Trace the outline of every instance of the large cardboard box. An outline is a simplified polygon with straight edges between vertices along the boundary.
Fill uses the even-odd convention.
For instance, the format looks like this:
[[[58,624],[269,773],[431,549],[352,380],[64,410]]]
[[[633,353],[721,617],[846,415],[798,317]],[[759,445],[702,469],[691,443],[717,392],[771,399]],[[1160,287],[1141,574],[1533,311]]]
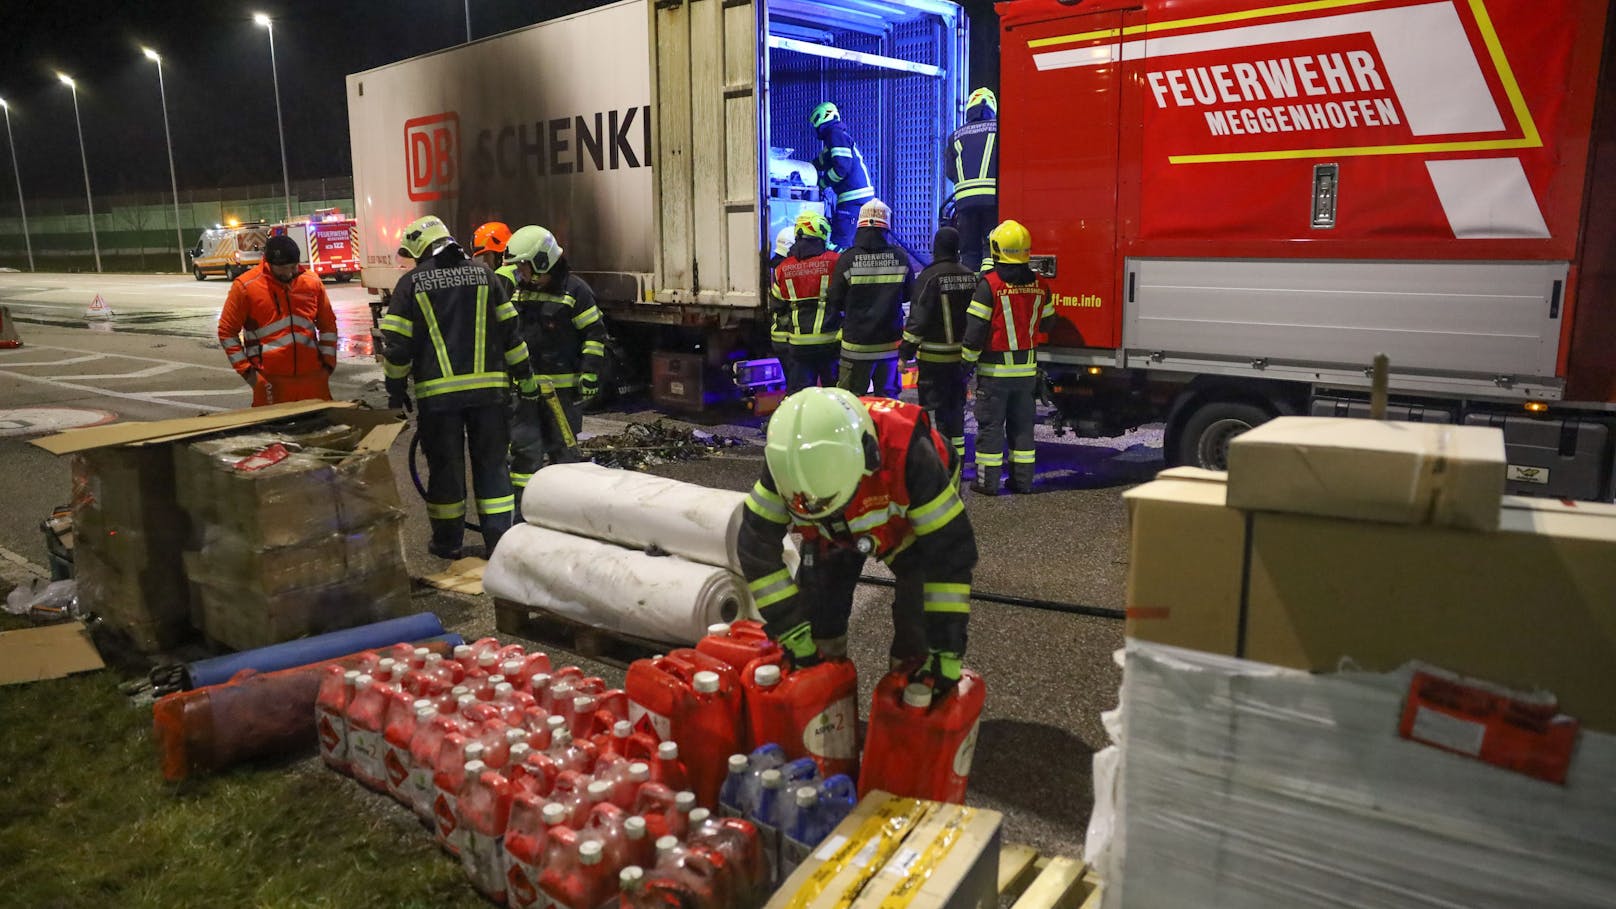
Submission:
[[[1002,815],[989,810],[903,798],[873,790],[789,878],[766,905],[769,909],[878,909],[889,900],[908,909],[995,909],[998,904],[997,884]]]
[[[1616,733],[1616,505],[1504,497],[1497,532],[1485,533],[1425,525],[1397,525],[1302,515],[1239,511],[1227,504],[1224,474],[1170,470],[1156,481],[1125,493],[1132,520],[1126,632],[1129,637],[1314,671],[1332,671],[1347,663],[1371,671],[1390,671],[1410,660],[1421,660],[1455,672],[1522,690],[1545,689],[1558,697],[1561,708],[1593,729]]]
[[[1487,427],[1320,417],[1279,417],[1237,437],[1229,448],[1229,505],[1240,509],[1306,514],[1404,524],[1432,524],[1482,530],[1496,530],[1505,480],[1506,462],[1502,431]]]

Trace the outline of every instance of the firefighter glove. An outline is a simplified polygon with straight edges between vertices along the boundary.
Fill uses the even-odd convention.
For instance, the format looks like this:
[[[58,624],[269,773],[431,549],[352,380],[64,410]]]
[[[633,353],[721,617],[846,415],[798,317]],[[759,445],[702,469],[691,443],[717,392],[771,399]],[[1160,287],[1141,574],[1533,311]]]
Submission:
[[[962,667],[962,656],[955,652],[933,650],[914,677],[914,681],[930,681],[934,691],[933,705],[947,696],[959,684]]]
[[[817,646],[814,641],[809,623],[802,622],[775,638],[791,660],[794,667],[802,668],[820,663]]]
[[[580,392],[583,399],[588,400],[593,399],[600,391],[598,377],[595,373],[583,373],[580,377],[579,384]]]

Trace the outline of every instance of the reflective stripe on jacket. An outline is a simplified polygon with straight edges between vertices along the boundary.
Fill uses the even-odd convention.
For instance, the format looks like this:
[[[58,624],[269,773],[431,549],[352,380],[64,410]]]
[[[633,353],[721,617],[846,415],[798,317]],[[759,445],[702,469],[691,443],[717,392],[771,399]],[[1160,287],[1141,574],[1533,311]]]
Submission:
[[[963,346],[963,360],[978,364],[978,374],[1006,377],[1023,377],[1037,374],[1033,352],[1039,345],[1040,335],[1047,332],[1054,315],[1054,306],[1047,285],[1025,265],[1000,265],[981,279],[967,309],[967,325]]]
[[[288,285],[272,276],[267,264],[261,264],[233,281],[218,323],[218,339],[232,366],[240,375],[254,369],[268,376],[297,376],[335,369],[338,338],[334,313],[320,278],[303,268]]]
[[[775,268],[771,288],[775,309],[786,313],[789,330],[789,342],[794,346],[813,346],[836,344],[843,318],[841,312],[829,306],[827,298],[830,281],[838,260],[838,254],[826,251],[808,258],[789,256]]]
[[[503,400],[511,377],[515,377],[524,391],[536,390],[528,350],[520,335],[517,313],[490,269],[469,259],[443,254],[420,264],[398,281],[382,324],[385,342],[384,375],[391,380],[413,378],[416,396],[424,409],[487,404]]]

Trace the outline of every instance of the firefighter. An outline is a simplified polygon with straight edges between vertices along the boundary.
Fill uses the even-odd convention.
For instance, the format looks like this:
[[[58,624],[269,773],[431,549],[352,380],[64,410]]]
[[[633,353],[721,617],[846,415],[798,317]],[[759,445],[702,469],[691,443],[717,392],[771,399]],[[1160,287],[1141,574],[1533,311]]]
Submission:
[[[969,97],[966,109],[966,122],[950,135],[943,150],[944,177],[955,185],[953,194],[957,227],[962,237],[960,263],[973,270],[985,265],[983,253],[988,233],[997,222],[997,175],[998,165],[997,132],[997,102],[994,93],[986,88],[977,88]]]
[[[891,654],[894,668],[905,665],[944,694],[959,680],[961,659],[966,650],[970,587],[977,554],[974,532],[956,490],[953,453],[919,406],[889,399],[857,397],[844,389],[811,388],[790,395],[771,418],[766,431],[765,469],[747,499],[737,545],[741,568],[770,638],[780,643],[796,667],[846,657],[848,623],[854,592],[867,556],[883,560],[896,576]],[[802,535],[801,566],[795,579],[783,563],[781,542],[787,531]]]
[[[552,463],[577,460],[576,435],[582,428],[582,404],[599,393],[599,375],[605,356],[606,327],[590,287],[572,271],[560,245],[550,230],[530,224],[514,232],[507,246],[505,264],[499,271],[516,289],[512,299],[521,317],[521,330],[533,357],[534,370],[546,393],[543,401],[523,402],[512,453],[511,476],[519,491],[548,458]]]
[[[919,359],[918,392],[920,405],[932,415],[933,422],[949,441],[959,460],[963,464],[965,449],[964,418],[967,374],[961,361],[962,341],[967,320],[967,309],[979,279],[974,271],[960,261],[961,238],[956,229],[944,226],[936,233],[933,245],[933,262],[916,278],[916,290],[904,331],[900,355],[903,360]]]
[[[788,386],[791,392],[819,385],[830,386],[836,383],[842,313],[828,304],[828,286],[838,263],[838,255],[826,247],[831,228],[824,215],[805,210],[795,221],[795,239],[788,256],[773,272],[771,295],[777,310],[785,313],[791,350]]]
[[[819,185],[834,195],[833,212],[829,220],[831,224],[830,245],[839,250],[847,248],[854,236],[856,222],[862,205],[876,195],[862,156],[835,104],[825,101],[814,108],[810,116],[810,123],[824,147],[814,162],[819,172]]]
[[[503,262],[503,257],[512,232],[504,222],[492,221],[479,226],[474,232],[472,255],[476,260],[492,269],[499,269]],[[507,287],[507,295],[512,290]]]
[[[906,252],[891,243],[888,231],[891,221],[891,210],[880,199],[872,199],[861,208],[853,246],[840,254],[827,293],[828,310],[843,314],[840,386],[862,395],[873,387],[873,394],[896,398],[900,390],[898,361],[903,321],[903,308],[909,299],[913,276]]]
[[[234,280],[218,322],[218,337],[232,367],[253,389],[252,406],[306,400],[330,400],[329,378],[337,363],[337,335],[335,315],[321,279],[299,265],[300,250],[292,238],[282,235],[269,238],[259,265]]]
[[[978,283],[967,312],[962,351],[963,362],[975,365],[977,376],[975,411],[978,431],[976,441],[976,477],[971,489],[986,496],[999,493],[1007,433],[1010,446],[1010,488],[1017,493],[1031,493],[1035,470],[1034,427],[1036,420],[1037,373],[1036,354],[1039,335],[1047,332],[1055,314],[1047,284],[1029,267],[1031,239],[1026,227],[1009,219],[990,232],[989,245],[993,268]]]
[[[426,499],[431,528],[430,554],[447,559],[460,559],[466,509],[465,488],[467,446],[482,534],[489,555],[512,523],[515,504],[506,463],[508,435],[506,398],[514,376],[524,397],[538,393],[527,348],[521,337],[518,315],[490,270],[467,257],[440,219],[431,215],[413,221],[401,234],[398,254],[415,264],[398,282],[382,324],[385,340],[385,380],[390,406],[411,410],[407,380],[413,378],[418,414],[418,432],[430,472]]]
[[[790,313],[771,293],[770,318],[770,335],[771,349],[788,379],[791,373]],[[768,265],[765,282],[772,287],[775,269],[789,255],[791,247],[795,241],[795,224],[788,224],[777,233]]]

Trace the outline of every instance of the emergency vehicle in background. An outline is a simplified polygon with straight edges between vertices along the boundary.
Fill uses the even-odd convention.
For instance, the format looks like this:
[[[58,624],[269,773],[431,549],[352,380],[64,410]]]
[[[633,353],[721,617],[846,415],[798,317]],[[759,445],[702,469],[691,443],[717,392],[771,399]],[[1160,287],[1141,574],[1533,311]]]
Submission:
[[[201,234],[195,247],[187,251],[192,265],[192,273],[197,281],[203,281],[210,275],[219,275],[231,280],[258,265],[262,257],[262,251],[269,235],[267,223],[260,221],[243,223],[232,221],[228,224],[205,230]]]
[[[1616,367],[1616,118],[1607,0],[1324,0],[1299,4],[1220,0],[1018,0],[1001,4],[1000,212],[1032,230],[1035,263],[1055,293],[1059,323],[1042,355],[1062,415],[1083,434],[1106,435],[1163,420],[1168,461],[1221,468],[1232,436],[1278,414],[1367,415],[1368,366],[1378,352],[1389,355],[1393,418],[1500,426],[1505,434],[1510,492],[1587,499],[1610,499]]]
[[[334,208],[316,210],[313,215],[274,225],[271,229],[271,235],[287,235],[299,246],[302,261],[307,264],[312,272],[323,279],[329,277],[340,283],[347,283],[361,271],[358,222]]]

